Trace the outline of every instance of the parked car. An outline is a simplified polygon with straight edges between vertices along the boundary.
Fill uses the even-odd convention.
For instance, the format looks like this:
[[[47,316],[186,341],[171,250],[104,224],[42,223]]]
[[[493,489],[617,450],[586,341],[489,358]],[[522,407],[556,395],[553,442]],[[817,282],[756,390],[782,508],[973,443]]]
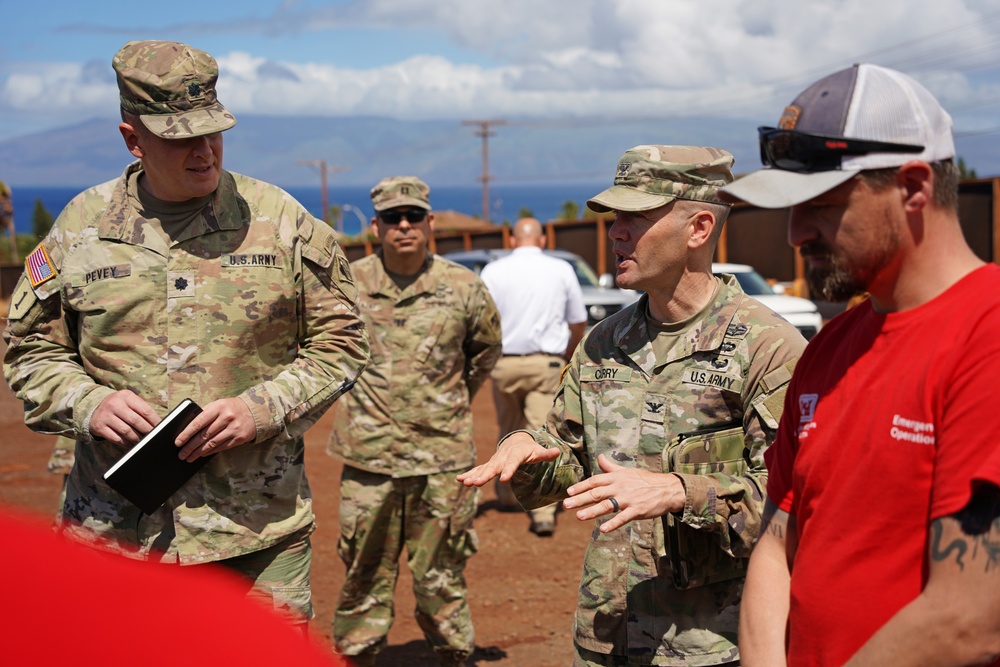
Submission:
[[[713,272],[717,274],[722,273],[733,274],[745,292],[773,310],[796,327],[807,340],[813,337],[822,327],[822,317],[815,303],[809,300],[779,293],[751,266],[743,264],[713,263]]]
[[[613,277],[608,273],[599,278],[587,262],[577,255],[567,251],[545,249],[545,254],[565,260],[572,266],[580,284],[588,318],[588,327],[617,312],[638,299],[639,293],[633,290],[625,290],[615,287]],[[467,251],[458,251],[445,254],[445,258],[463,265],[479,274],[486,264],[508,254],[510,250],[490,249],[476,249]]]

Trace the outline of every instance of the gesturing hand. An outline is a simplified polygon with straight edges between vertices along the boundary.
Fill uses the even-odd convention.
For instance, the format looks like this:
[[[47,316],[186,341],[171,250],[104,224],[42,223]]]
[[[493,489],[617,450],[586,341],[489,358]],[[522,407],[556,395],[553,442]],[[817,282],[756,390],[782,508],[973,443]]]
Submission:
[[[686,496],[684,485],[679,477],[670,473],[659,473],[617,465],[601,453],[598,458],[598,464],[604,473],[592,476],[570,487],[567,491],[570,497],[562,501],[566,510],[576,509],[577,519],[585,521],[613,513],[612,517],[601,524],[600,531],[606,533],[612,531],[633,520],[659,517],[671,512],[683,509]]]
[[[559,457],[559,450],[554,448],[546,448],[536,443],[526,432],[515,432],[506,439],[490,459],[485,463],[457,476],[457,480],[468,486],[482,486],[499,475],[501,481],[509,481],[519,466],[526,463],[553,461]]]

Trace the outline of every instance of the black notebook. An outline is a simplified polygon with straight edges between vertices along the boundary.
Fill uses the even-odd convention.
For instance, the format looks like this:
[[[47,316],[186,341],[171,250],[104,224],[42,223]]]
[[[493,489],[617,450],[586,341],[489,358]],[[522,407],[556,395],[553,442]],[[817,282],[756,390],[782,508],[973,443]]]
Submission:
[[[104,474],[104,478],[109,485],[138,507],[147,515],[152,514],[214,456],[201,457],[192,462],[181,460],[178,456],[181,448],[175,446],[174,441],[183,429],[203,410],[190,399],[185,399]]]

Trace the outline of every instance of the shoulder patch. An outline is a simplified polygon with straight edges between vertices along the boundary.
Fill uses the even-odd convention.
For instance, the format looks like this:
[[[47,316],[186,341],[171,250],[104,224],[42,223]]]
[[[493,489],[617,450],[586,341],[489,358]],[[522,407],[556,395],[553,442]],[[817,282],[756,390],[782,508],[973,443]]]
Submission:
[[[761,379],[761,386],[765,390],[752,401],[752,405],[766,425],[775,431],[778,427],[781,415],[783,411],[785,396],[791,376],[798,358],[789,361],[777,368],[772,370]]]
[[[770,371],[762,378],[761,383],[765,392],[772,392],[789,382],[792,376],[792,373],[798,360],[797,357]]]
[[[32,287],[36,288],[56,276],[56,271],[45,248],[44,243],[40,243],[25,259],[25,270]]]
[[[26,274],[18,282],[10,301],[8,317],[11,321],[18,321],[23,318],[37,301],[37,296],[30,284]]]
[[[317,223],[312,225],[312,232],[308,239],[303,239],[302,256],[320,266],[328,269],[332,263],[337,243],[336,238],[336,232],[328,225],[324,223]]]
[[[341,253],[335,253],[337,264],[337,281],[345,295],[352,303],[357,302],[359,292],[349,263],[345,256]]]

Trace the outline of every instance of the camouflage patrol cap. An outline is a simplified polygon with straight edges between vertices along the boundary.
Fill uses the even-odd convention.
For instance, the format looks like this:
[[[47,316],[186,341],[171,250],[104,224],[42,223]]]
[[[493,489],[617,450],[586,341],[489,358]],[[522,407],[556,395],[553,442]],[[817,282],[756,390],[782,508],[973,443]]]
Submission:
[[[216,60],[205,52],[177,42],[153,40],[127,42],[113,58],[112,65],[117,75],[121,107],[127,112],[138,115],[143,125],[158,136],[168,139],[175,139],[205,135],[229,129],[235,125],[237,119],[217,100],[216,85],[219,72]]]
[[[709,147],[687,146],[641,145],[630,149],[619,159],[614,185],[588,200],[587,204],[590,209],[602,213],[613,210],[628,211],[642,211],[657,208],[678,199],[694,200],[725,204],[718,196],[718,189],[733,180],[731,169],[734,159],[730,153],[721,149]]]
[[[430,210],[429,196],[430,188],[421,180],[414,176],[397,176],[383,179],[369,192],[376,212],[402,206],[413,206]]]

